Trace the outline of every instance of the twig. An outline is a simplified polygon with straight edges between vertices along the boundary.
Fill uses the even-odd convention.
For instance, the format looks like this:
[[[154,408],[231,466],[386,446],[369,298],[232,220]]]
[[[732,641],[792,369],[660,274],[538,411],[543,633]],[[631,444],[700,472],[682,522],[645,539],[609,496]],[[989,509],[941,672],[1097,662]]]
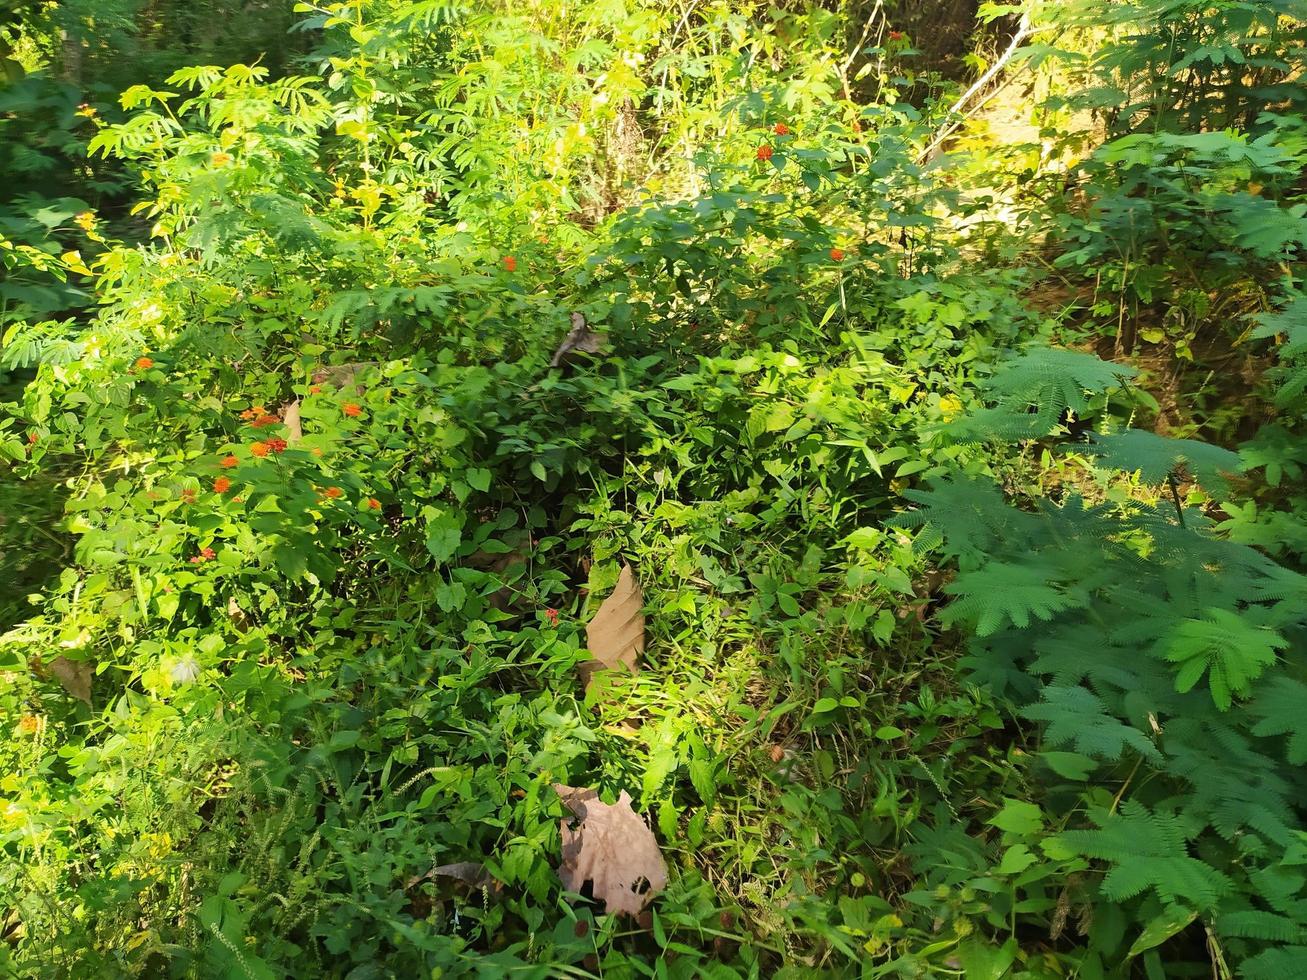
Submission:
[[[954,104],[947,113],[948,117],[958,116],[939,130],[927,148],[918,157],[919,162],[928,159],[934,152],[961,124],[967,117],[962,111],[974,96],[986,86],[1003,70],[1019,48],[1021,44],[1031,32],[1029,14],[1023,12],[1017,29],[1006,51]]]

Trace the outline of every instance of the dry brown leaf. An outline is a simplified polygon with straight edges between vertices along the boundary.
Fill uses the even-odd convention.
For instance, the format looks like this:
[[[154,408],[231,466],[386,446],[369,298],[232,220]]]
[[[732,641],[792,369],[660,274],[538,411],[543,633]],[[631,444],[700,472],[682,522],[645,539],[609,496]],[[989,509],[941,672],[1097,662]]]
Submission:
[[[91,690],[92,664],[86,661],[73,661],[59,655],[50,665],[50,670],[69,694],[91,707]]]
[[[582,665],[580,669],[583,681],[588,686],[596,672],[603,669],[614,669],[621,665],[633,673],[638,673],[638,659],[645,646],[645,620],[642,612],[643,602],[642,591],[631,567],[624,564],[614,590],[602,604],[587,628],[587,646],[595,659]]]
[[[606,340],[606,335],[591,330],[582,314],[574,311],[571,315],[572,328],[554,353],[550,363],[551,368],[559,367],[569,355],[576,352],[593,354],[599,353]]]
[[[283,423],[288,431],[287,442],[292,445],[300,441],[303,437],[299,399],[294,399],[286,404],[283,409]]]
[[[655,836],[640,816],[633,811],[629,794],[623,790],[615,804],[604,804],[594,790],[555,784],[554,789],[574,817],[561,820],[562,860],[558,871],[565,890],[579,893],[587,881],[592,883],[592,897],[604,901],[608,914],[625,913],[636,917],[667,883],[667,870]]]

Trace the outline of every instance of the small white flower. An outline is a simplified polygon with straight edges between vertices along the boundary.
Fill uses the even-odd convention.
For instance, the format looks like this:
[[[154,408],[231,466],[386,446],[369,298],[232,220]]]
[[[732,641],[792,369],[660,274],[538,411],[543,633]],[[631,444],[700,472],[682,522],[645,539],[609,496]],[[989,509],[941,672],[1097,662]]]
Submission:
[[[202,668],[194,658],[189,656],[181,659],[173,666],[170,676],[172,683],[179,686],[194,682],[200,674]]]

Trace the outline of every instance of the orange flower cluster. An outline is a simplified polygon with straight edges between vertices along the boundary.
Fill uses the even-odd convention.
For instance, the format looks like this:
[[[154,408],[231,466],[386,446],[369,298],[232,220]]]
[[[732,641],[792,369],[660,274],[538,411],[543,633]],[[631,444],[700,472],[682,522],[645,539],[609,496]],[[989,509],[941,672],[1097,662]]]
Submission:
[[[842,261],[845,257],[845,253],[842,249],[835,247],[830,249],[829,255],[832,260],[836,262]]]
[[[231,488],[231,480],[223,475],[214,480],[213,489],[215,493],[222,494]]]
[[[357,417],[361,415],[362,411],[361,407],[357,404],[352,402],[347,402],[342,406],[342,410],[345,415],[351,417]]]
[[[144,371],[153,367],[154,363],[151,358],[142,356],[135,361],[135,365],[136,369]]]
[[[322,493],[325,498],[330,499],[338,499],[343,495],[343,491],[337,486],[328,486]]]
[[[774,150],[770,145],[765,144],[758,147],[756,153],[757,159],[761,161],[768,161],[772,159]]]
[[[41,728],[40,719],[32,715],[23,715],[19,722],[19,729],[26,734],[34,734]]]
[[[378,510],[381,508],[381,504],[379,500],[375,498],[368,498],[366,503],[368,508],[374,510]]]
[[[233,455],[228,455],[221,460],[220,465],[224,468],[232,468],[240,464],[238,458]]]
[[[278,416],[270,414],[265,414],[257,417],[250,422],[251,426],[255,428],[260,428],[277,424],[281,421]]]
[[[259,458],[266,457],[269,451],[268,445],[264,442],[256,441],[250,444],[250,451],[252,455]]]
[[[511,273],[517,271],[517,261],[514,255],[508,255],[503,257],[502,262],[505,269]]]
[[[180,496],[181,501],[186,504],[194,503],[196,498],[196,491],[191,488],[186,488],[181,491]]]
[[[190,563],[195,564],[201,564],[215,558],[217,553],[210,547],[205,547],[197,555],[190,557]]]
[[[273,422],[279,421],[275,415],[269,415],[266,408],[261,404],[251,406],[251,407],[241,412],[239,416],[242,420],[256,422],[261,419],[267,418],[271,418]]]
[[[266,447],[273,452],[278,454],[283,452],[287,449],[288,443],[283,439],[278,437],[274,437],[266,440]]]
[[[784,122],[779,122],[775,124],[773,131],[777,136],[784,136],[790,134],[791,130]]]

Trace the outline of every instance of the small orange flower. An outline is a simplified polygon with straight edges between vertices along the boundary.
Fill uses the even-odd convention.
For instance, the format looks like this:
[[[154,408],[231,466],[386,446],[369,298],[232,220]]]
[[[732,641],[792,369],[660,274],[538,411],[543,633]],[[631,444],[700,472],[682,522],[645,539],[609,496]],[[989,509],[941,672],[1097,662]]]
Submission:
[[[895,30],[890,31],[888,36],[890,41],[894,41],[895,42],[903,40],[904,36],[903,32]]]
[[[323,456],[323,450],[319,447],[313,447],[311,451],[314,456],[321,457]]]
[[[199,564],[214,559],[216,555],[215,551],[210,547],[204,547],[199,554],[190,558],[191,564]]]
[[[213,166],[218,167],[222,167],[230,164],[233,160],[232,155],[225,152],[218,151],[212,154],[210,159]]]
[[[139,357],[135,362],[135,367],[139,370],[148,370],[154,366],[153,360],[148,357]]]
[[[352,402],[347,402],[342,406],[342,410],[345,415],[351,417],[357,417],[361,415],[362,411],[361,407],[357,404]]]
[[[37,443],[39,439],[39,435],[35,432],[31,432],[28,436],[28,443],[33,445]]]
[[[559,618],[559,611],[554,608],[549,608],[545,610],[545,614],[551,626],[557,626]]]
[[[228,455],[221,460],[220,465],[224,468],[232,468],[240,464],[238,458],[233,455]]]
[[[195,502],[196,496],[196,491],[191,488],[184,488],[180,494],[180,498],[183,503],[190,504]]]
[[[791,130],[784,122],[779,122],[775,124],[773,131],[777,136],[784,136],[790,134]]]
[[[278,416],[270,414],[262,414],[250,422],[251,426],[255,428],[260,428],[277,424],[281,421]]]
[[[276,437],[266,440],[266,447],[274,453],[280,453],[285,451],[288,445],[286,441],[281,438]]]
[[[19,729],[26,734],[34,734],[40,729],[40,721],[36,716],[30,715],[23,715],[19,722]]]
[[[319,394],[321,391],[321,385],[315,384],[310,386],[308,390],[310,394]]]
[[[250,444],[250,450],[253,456],[260,457],[264,457],[269,453],[269,448],[266,443],[257,441]]]
[[[379,500],[375,498],[368,498],[367,503],[367,508],[374,510],[378,510],[381,508],[381,504]]]
[[[231,488],[231,480],[223,475],[214,480],[213,489],[215,493],[222,494]]]
[[[514,255],[508,255],[503,257],[502,262],[505,269],[511,273],[517,271],[517,261]]]
[[[836,262],[842,261],[845,257],[845,253],[842,249],[835,247],[830,249],[829,255],[832,260]]]
[[[757,159],[761,161],[768,161],[772,159],[774,150],[770,145],[765,144],[758,147],[756,153]]]
[[[338,499],[343,495],[343,491],[337,486],[330,486],[323,491],[323,495],[328,499]]]

